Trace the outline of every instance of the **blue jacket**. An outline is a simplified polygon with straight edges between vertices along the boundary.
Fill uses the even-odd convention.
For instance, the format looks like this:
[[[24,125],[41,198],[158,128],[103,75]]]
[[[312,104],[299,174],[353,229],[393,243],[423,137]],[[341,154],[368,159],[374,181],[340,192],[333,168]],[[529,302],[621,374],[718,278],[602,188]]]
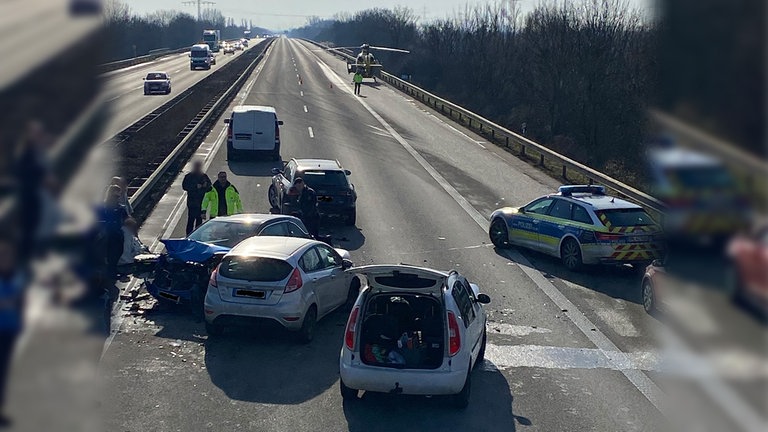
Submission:
[[[20,275],[9,278],[0,278],[0,332],[5,333],[17,333],[22,330],[23,322],[24,289],[25,287],[23,279]]]

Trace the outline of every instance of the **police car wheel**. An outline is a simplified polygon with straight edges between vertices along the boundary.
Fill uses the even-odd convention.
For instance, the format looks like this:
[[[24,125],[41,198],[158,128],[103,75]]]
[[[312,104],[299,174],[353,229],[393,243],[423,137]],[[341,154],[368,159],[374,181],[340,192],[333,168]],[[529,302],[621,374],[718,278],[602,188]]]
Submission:
[[[508,231],[505,222],[501,219],[495,219],[492,223],[489,230],[489,237],[495,247],[502,248],[507,248],[510,246],[509,242]]]
[[[565,241],[561,247],[561,259],[564,265],[568,270],[575,271],[580,269],[583,265],[580,247],[577,241],[570,238]]]

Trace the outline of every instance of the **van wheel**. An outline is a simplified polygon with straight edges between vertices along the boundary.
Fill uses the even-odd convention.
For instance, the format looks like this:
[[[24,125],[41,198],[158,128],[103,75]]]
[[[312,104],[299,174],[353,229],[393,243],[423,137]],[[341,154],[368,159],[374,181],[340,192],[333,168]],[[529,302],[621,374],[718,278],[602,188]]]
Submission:
[[[342,379],[339,380],[340,386],[340,391],[341,395],[344,400],[353,400],[357,399],[358,393],[358,391],[349,387],[345,385]]]
[[[469,403],[470,396],[471,390],[471,370],[467,372],[467,376],[463,387],[459,393],[450,396],[450,403],[454,408],[461,409],[466,409]]]
[[[314,334],[317,318],[317,313],[316,306],[313,304],[309,309],[306,314],[299,333],[299,338],[300,342],[305,343],[309,343],[313,340]]]

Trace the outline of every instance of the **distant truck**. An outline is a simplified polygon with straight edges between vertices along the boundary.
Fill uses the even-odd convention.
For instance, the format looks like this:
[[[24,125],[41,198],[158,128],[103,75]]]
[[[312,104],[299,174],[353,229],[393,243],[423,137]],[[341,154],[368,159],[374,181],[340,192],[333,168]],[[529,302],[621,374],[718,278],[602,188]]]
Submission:
[[[220,30],[203,30],[203,42],[209,46],[212,52],[217,53],[220,51],[221,39]]]
[[[245,30],[244,33],[244,38],[247,39],[251,39],[251,30]]]

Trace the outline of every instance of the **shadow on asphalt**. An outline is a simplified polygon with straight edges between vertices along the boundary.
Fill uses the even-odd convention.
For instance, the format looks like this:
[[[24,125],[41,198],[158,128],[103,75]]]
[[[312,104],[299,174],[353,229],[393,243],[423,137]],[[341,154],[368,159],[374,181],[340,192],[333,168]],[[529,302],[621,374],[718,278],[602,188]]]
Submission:
[[[254,161],[250,161],[245,158],[234,161],[227,161],[228,169],[234,174],[240,176],[269,177],[273,177],[272,168],[283,168],[283,163],[280,161],[268,161],[261,159],[255,159]]]
[[[457,410],[451,407],[445,397],[431,397],[365,393],[358,400],[344,401],[343,408],[350,432],[364,432],[379,431],[388,432],[406,430],[453,430],[476,431],[488,430],[510,432],[516,430],[517,424],[528,426],[532,425],[530,419],[513,414],[513,398],[507,380],[501,372],[473,371],[470,404],[466,410]]]
[[[275,404],[298,404],[317,397],[338,382],[339,355],[347,316],[347,311],[337,311],[322,319],[318,324],[314,340],[306,345],[297,342],[295,335],[283,330],[251,328],[229,329],[224,334],[205,343],[205,363],[212,382],[231,399],[242,401]]]
[[[333,246],[350,251],[354,251],[360,249],[365,243],[366,238],[361,229],[354,226],[345,226],[337,222],[326,222],[321,225],[320,230],[320,234],[330,234],[332,237],[332,242]]]

